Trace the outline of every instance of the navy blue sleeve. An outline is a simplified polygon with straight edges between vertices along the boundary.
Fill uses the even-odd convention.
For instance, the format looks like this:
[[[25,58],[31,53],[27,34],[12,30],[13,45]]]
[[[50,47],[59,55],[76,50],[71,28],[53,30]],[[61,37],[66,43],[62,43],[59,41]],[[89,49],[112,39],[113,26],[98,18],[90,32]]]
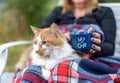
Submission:
[[[104,33],[105,39],[104,43],[102,44],[101,45],[101,51],[97,52],[92,56],[95,57],[103,56],[101,57],[105,56],[109,56],[114,54],[115,46],[115,41],[116,31],[116,27],[115,18],[113,12],[111,8],[105,7],[107,8],[104,8],[103,12],[105,12],[103,16],[102,17],[100,25],[101,23],[101,27]]]
[[[59,7],[55,7],[53,10],[45,20],[39,27],[39,28],[43,28],[48,27],[54,22],[55,24],[58,19],[58,17],[61,12],[61,6],[57,6]]]

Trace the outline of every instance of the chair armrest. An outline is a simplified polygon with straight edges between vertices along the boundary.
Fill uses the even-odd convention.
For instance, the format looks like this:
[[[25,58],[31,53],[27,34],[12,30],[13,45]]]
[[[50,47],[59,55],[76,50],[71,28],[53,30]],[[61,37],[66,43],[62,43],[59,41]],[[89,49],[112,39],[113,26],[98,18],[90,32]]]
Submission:
[[[11,47],[19,45],[30,44],[32,44],[32,41],[29,40],[25,41],[20,41],[10,42],[0,45],[0,78],[3,72],[7,62],[8,52],[8,48]]]

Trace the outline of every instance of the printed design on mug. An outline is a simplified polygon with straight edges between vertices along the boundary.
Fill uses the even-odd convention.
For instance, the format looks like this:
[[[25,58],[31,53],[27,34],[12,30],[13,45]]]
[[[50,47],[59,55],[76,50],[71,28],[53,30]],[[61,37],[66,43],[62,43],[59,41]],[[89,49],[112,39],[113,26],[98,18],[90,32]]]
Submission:
[[[87,39],[84,37],[78,37],[77,40],[78,44],[77,42],[77,47],[80,49],[84,48],[82,49],[86,48],[87,44],[85,41]]]

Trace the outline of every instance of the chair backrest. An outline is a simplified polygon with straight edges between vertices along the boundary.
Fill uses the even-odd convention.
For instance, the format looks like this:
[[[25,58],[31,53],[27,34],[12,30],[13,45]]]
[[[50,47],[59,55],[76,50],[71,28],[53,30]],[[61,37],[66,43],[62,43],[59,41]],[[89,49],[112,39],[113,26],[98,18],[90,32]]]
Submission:
[[[120,3],[100,3],[101,6],[106,6],[110,7],[113,11],[115,16],[117,28],[116,41],[115,45],[116,43],[115,54],[116,56],[120,56]],[[62,0],[59,0],[58,5],[58,6],[62,5]]]

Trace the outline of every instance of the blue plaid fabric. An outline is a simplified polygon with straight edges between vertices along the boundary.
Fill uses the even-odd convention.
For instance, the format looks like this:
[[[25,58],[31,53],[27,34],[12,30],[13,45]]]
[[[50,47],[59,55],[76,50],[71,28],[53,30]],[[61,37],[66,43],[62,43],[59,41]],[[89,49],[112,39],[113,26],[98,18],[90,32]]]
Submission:
[[[83,59],[79,58],[74,60],[70,60],[64,61],[59,64],[54,68],[51,70],[51,74],[48,81],[43,78],[41,68],[38,66],[33,66],[35,65],[28,66],[25,72],[21,77],[22,78],[19,78],[21,74],[18,73],[22,72],[21,71],[17,73],[20,75],[15,76],[17,77],[15,78],[14,78],[12,83],[114,83],[114,79],[111,78],[110,73],[111,75],[114,74],[120,74],[120,60],[119,58],[114,56],[109,56],[111,57],[97,58],[95,61],[91,60]],[[13,82],[17,80],[18,80],[17,82]],[[109,64],[114,64],[114,66],[112,65]]]

